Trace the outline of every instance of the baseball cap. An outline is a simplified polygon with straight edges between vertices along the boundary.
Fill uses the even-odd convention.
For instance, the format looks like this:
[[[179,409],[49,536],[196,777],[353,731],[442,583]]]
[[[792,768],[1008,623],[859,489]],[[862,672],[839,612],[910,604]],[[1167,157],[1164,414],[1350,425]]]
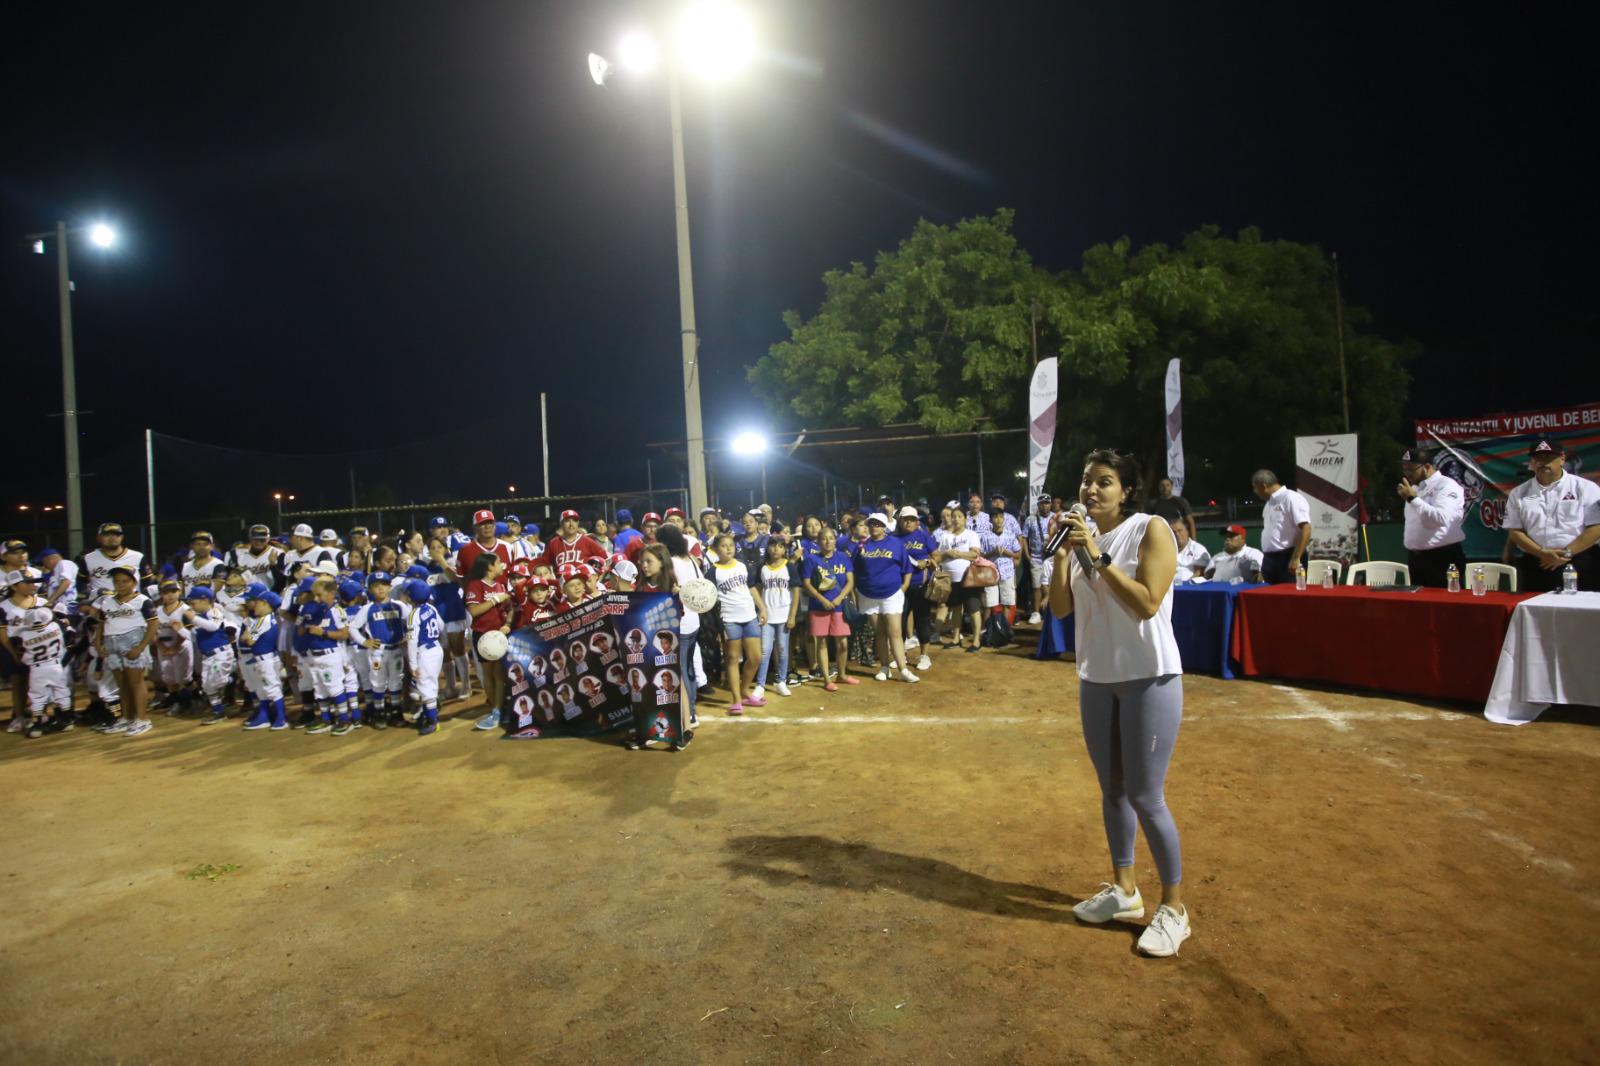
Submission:
[[[431,597],[431,590],[425,581],[413,579],[405,585],[404,590],[408,598],[414,603],[420,603],[427,602]]]
[[[505,536],[509,534],[509,525],[504,521],[495,521],[495,532],[496,536],[501,537]]]
[[[535,575],[530,578],[529,585],[530,589],[535,588],[554,588],[556,583],[551,578],[541,575]]]
[[[961,504],[956,500],[952,499],[945,504],[945,509],[961,509]]]
[[[995,492],[990,495],[990,500],[992,501],[997,500],[1003,503],[1008,503],[1008,497],[1003,492]]]
[[[588,575],[588,567],[582,564],[574,563],[565,563],[560,566],[558,575],[562,583],[575,579],[586,579]]]
[[[702,517],[708,514],[718,514],[717,508],[708,506],[702,508],[699,512],[699,516]]]
[[[63,554],[61,550],[50,546],[47,546],[39,550],[35,558],[35,563],[38,564],[44,559],[52,555],[59,555]]]
[[[745,513],[745,517],[754,517],[758,519],[764,518],[765,514],[758,508],[751,508]]]
[[[608,562],[606,558],[599,556],[591,556],[584,559],[584,564],[591,573],[598,573],[602,574],[608,569]]]
[[[914,506],[908,504],[902,507],[897,513],[897,517],[902,518],[920,518],[920,514]]]
[[[1558,448],[1547,436],[1539,436],[1532,444],[1529,451],[1529,456],[1544,455],[1556,455],[1563,454],[1562,449]]]
[[[659,525],[662,520],[661,516],[654,512],[646,512],[641,519],[641,524],[647,524],[654,523]]]
[[[98,528],[98,534],[123,534],[123,528],[119,522],[104,522]]]
[[[361,595],[363,591],[363,586],[357,581],[350,578],[340,582],[338,586],[338,592],[340,596],[346,600],[351,600]]]
[[[176,580],[168,579],[159,582],[159,591],[164,592],[170,590],[182,590],[182,583]]]
[[[883,512],[874,512],[867,516],[866,520],[869,524],[873,523],[877,523],[886,527],[886,528],[891,524],[889,519]]]
[[[560,520],[564,522],[569,519],[575,520],[579,520],[580,516],[576,510],[569,509],[563,510],[560,514]]]
[[[669,518],[673,516],[686,517],[685,513],[682,509],[675,507],[671,507],[664,512],[664,516]]]
[[[245,594],[245,600],[259,600],[266,603],[275,610],[282,606],[282,599],[278,594],[263,586],[255,585]]]
[[[508,568],[511,573],[524,577],[531,576],[533,568],[532,560],[527,559],[519,559],[512,562]]]
[[[190,539],[192,543],[196,541],[203,541],[207,543],[213,543],[214,539],[212,535],[209,531],[199,530],[193,533]]]
[[[331,529],[323,529],[319,535],[319,541],[325,543],[336,543],[339,538],[335,531]]]
[[[428,577],[429,573],[426,567],[420,564],[414,564],[405,572],[408,579],[420,579],[425,581]]]
[[[513,524],[522,525],[522,520],[517,514],[508,514],[504,517],[504,521],[509,524]]]
[[[301,580],[294,590],[294,594],[298,595],[311,593],[316,578],[308,575]]]
[[[4,542],[3,549],[0,549],[7,553],[27,550],[27,543],[19,539],[12,539]]]
[[[209,601],[213,600],[213,594],[211,589],[203,585],[197,585],[186,594],[186,599],[203,599]]]
[[[1225,527],[1224,533],[1231,536],[1246,536],[1246,529],[1241,525],[1236,524]]]
[[[337,565],[331,560],[325,559],[318,562],[311,567],[311,573],[324,576],[337,576],[339,572]]]
[[[539,536],[541,531],[539,525],[530,523],[524,527],[524,532],[532,536]]]
[[[473,522],[475,526],[481,524],[495,522],[496,520],[492,510],[488,509],[480,509],[474,513]]]
[[[369,535],[369,531],[367,527],[363,526],[356,526],[349,530],[350,536],[363,535]]]
[[[633,515],[630,509],[623,508],[616,511],[616,518],[618,522],[632,523],[633,519]]]
[[[265,538],[271,536],[271,529],[267,525],[258,523],[249,527],[248,534],[250,538]]]
[[[26,582],[32,582],[37,583],[43,576],[40,571],[32,567],[23,567],[8,574],[8,585],[14,585]]]
[[[118,573],[122,573],[137,581],[138,577],[136,570],[133,566],[124,565],[110,567],[107,575],[114,575]]]
[[[443,516],[434,516],[429,522],[429,529],[447,527],[449,524],[448,520]]]
[[[389,573],[382,571],[375,571],[368,576],[367,581],[368,586],[376,584],[383,584],[388,585],[392,583],[392,578]]]
[[[291,531],[291,536],[302,537],[309,539],[313,538],[315,534],[310,525],[305,523],[299,523]]]
[[[611,573],[620,580],[633,583],[637,578],[637,568],[635,564],[625,558],[612,564]]]
[[[1431,463],[1431,456],[1427,450],[1419,446],[1413,446],[1402,452],[1399,462],[1403,464],[1426,464]]]

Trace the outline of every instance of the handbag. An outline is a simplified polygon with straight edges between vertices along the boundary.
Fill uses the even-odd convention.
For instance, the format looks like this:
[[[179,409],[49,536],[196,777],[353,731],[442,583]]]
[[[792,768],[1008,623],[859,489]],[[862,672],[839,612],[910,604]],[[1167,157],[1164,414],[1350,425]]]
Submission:
[[[933,604],[943,604],[947,602],[952,590],[952,579],[947,571],[941,569],[929,579],[925,588],[924,597],[927,602]]]
[[[998,568],[993,562],[985,558],[980,557],[973,560],[967,569],[962,585],[967,588],[986,588],[995,586],[999,584]]]

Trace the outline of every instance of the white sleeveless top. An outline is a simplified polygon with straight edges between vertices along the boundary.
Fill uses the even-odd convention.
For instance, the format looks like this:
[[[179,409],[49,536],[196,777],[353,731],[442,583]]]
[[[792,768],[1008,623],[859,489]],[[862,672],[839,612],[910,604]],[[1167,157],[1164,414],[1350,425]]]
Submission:
[[[1115,595],[1103,575],[1086,576],[1073,555],[1070,562],[1070,580],[1073,597],[1077,673],[1081,680],[1103,684],[1182,674],[1181,658],[1171,626],[1172,592],[1166,589],[1154,618],[1141,621]],[[1111,558],[1111,565],[1131,578],[1136,577],[1140,545],[1152,521],[1176,542],[1167,522],[1152,515],[1140,514],[1128,517],[1108,534],[1096,534],[1096,542]]]

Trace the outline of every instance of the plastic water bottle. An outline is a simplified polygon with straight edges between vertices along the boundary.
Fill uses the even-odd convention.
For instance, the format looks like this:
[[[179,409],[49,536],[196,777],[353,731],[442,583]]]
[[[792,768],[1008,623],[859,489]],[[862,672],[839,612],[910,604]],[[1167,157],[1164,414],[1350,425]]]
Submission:
[[[1307,577],[1304,565],[1297,566],[1295,578],[1296,580],[1296,587],[1298,591],[1305,591],[1307,588]]]
[[[1452,563],[1447,570],[1447,585],[1449,593],[1455,593],[1459,592],[1461,588],[1460,579],[1460,574],[1457,566]]]
[[[1332,566],[1325,566],[1322,571],[1320,584],[1323,589],[1331,589],[1335,587],[1335,583]]]
[[[1569,562],[1562,571],[1562,590],[1564,594],[1575,594],[1578,590],[1578,576],[1574,564]]]
[[[1471,586],[1472,595],[1479,597],[1485,596],[1487,592],[1486,577],[1483,567],[1479,566],[1472,569]]]

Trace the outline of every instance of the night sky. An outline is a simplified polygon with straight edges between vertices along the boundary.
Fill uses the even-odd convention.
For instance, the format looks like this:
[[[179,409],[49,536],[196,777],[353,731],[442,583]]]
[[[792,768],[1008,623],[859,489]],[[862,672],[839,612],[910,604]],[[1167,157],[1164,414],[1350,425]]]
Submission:
[[[21,235],[68,221],[112,220],[125,238],[113,254],[72,246],[85,470],[109,471],[140,450],[143,427],[222,445],[311,454],[482,427],[502,443],[470,450],[485,479],[536,482],[538,390],[551,393],[555,491],[643,484],[643,442],[682,436],[669,134],[664,80],[592,85],[584,55],[611,51],[624,28],[668,19],[681,5],[641,3],[339,3],[155,8],[28,4],[14,19],[2,78],[9,109],[1,210],[11,249],[0,261],[11,465],[0,504],[61,502],[60,389],[54,258],[31,255]],[[894,245],[920,216],[943,222],[1013,206],[1020,241],[1044,266],[1071,268],[1087,246],[1119,237],[1171,241],[1205,222],[1318,244],[1341,255],[1348,299],[1370,306],[1383,333],[1422,343],[1409,413],[1459,415],[1600,399],[1592,336],[1596,206],[1587,192],[1591,62],[1582,36],[1507,7],[1489,24],[1461,10],[1267,5],[855,2],[752,4],[768,55],[732,85],[685,88],[686,126],[707,435],[761,421],[742,371],[783,335],[781,311],[816,308],[822,271]],[[87,482],[87,520],[143,503],[119,476]]]

